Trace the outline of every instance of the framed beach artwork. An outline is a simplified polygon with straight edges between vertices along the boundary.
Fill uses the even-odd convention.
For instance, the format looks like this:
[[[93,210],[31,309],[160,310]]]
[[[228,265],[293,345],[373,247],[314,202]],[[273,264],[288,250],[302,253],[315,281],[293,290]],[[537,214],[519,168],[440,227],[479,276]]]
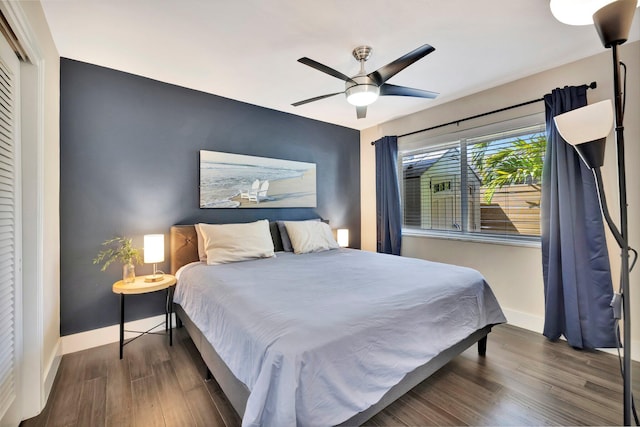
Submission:
[[[303,162],[211,151],[200,150],[200,208],[243,208],[316,207],[316,164]]]

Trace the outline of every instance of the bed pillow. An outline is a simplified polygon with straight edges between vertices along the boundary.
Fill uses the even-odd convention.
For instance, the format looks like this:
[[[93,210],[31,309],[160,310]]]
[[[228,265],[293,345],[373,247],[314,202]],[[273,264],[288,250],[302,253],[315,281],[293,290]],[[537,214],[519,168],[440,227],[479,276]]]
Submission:
[[[290,239],[285,225],[285,221],[277,221],[277,224],[283,248],[284,251],[289,252],[293,252],[293,248]],[[315,219],[308,221],[320,221],[320,217]],[[289,222],[295,222],[293,221],[286,221]]]
[[[279,230],[282,243],[283,247],[283,251],[289,252],[293,252],[290,239],[288,235],[286,227],[284,223],[284,221],[277,221],[277,225]]]
[[[278,223],[274,221],[275,222],[269,222],[269,226],[275,252],[284,251],[283,245],[279,228]],[[194,225],[197,235],[198,257],[201,262],[206,262],[207,258],[205,249],[204,238],[200,230],[200,223]],[[287,241],[289,245],[289,251],[292,251],[289,240],[287,235]],[[285,231],[286,234],[286,228]]]
[[[207,260],[204,241],[204,238],[201,231],[200,230],[200,225],[199,223],[194,225],[197,237],[197,241],[198,255],[199,261],[204,262]]]
[[[274,251],[277,252],[284,251],[281,235],[278,225],[276,221],[271,221],[270,223],[269,221],[269,226],[271,235],[274,246]]]
[[[214,265],[260,258],[274,257],[274,247],[269,228],[269,224],[267,220],[261,220],[252,223],[232,224],[200,224],[200,229],[204,239],[204,244],[208,265]]]
[[[314,219],[309,221],[286,221],[284,222],[294,253],[299,254],[314,252],[319,252],[337,248],[339,247],[328,224]]]

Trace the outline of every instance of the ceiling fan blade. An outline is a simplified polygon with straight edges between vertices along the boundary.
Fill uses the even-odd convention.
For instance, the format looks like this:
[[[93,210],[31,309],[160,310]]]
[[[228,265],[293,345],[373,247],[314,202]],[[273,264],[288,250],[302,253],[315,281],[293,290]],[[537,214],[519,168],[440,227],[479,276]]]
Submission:
[[[402,70],[435,50],[432,46],[426,44],[410,52],[390,63],[367,75],[374,80],[379,86],[386,82],[389,79]]]
[[[359,119],[366,118],[367,106],[357,106],[356,109],[357,115],[357,119]]]
[[[380,88],[380,96],[404,96],[435,99],[439,95],[438,93],[424,90],[394,85],[384,83]]]
[[[299,62],[320,71],[347,82],[352,82],[351,78],[338,71],[316,61],[306,57],[298,59],[298,63]]]
[[[339,92],[335,93],[329,94],[319,96],[301,101],[291,104],[293,106],[299,106],[305,104],[323,99],[340,94],[342,94],[345,92]]]

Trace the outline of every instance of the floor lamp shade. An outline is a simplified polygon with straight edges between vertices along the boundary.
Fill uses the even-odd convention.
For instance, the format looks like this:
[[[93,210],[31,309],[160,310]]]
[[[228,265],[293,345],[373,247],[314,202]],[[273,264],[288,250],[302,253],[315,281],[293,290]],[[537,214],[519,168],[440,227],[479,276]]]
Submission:
[[[554,121],[557,129],[564,140],[576,149],[587,166],[591,168],[601,167],[604,162],[605,142],[607,137],[611,131],[613,126],[613,106],[611,100],[606,100],[600,102],[582,107],[554,117]]]
[[[601,41],[605,48],[609,48],[615,44],[622,44],[628,39],[628,35],[632,24],[635,10],[638,4],[637,0],[617,0],[596,11],[593,15],[593,21]]]

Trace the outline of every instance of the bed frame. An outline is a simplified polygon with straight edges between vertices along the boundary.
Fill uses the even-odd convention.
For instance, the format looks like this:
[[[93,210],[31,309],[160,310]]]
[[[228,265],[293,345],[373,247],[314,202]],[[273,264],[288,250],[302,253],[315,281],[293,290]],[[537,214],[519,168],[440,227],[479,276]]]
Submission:
[[[425,364],[406,374],[403,380],[390,389],[377,403],[340,424],[346,426],[361,425],[407,392],[430,376],[451,360],[472,346],[477,342],[479,355],[483,357],[486,353],[487,336],[493,325],[489,325],[476,331],[456,344],[442,352]],[[217,352],[191,320],[179,304],[175,304],[175,312],[178,317],[178,324],[184,325],[209,370],[238,414],[243,417],[248,397],[250,392],[246,385],[236,378],[219,356]],[[171,253],[171,271],[173,275],[180,267],[194,261],[198,261],[197,238],[194,225],[178,225],[171,227],[170,237]]]

